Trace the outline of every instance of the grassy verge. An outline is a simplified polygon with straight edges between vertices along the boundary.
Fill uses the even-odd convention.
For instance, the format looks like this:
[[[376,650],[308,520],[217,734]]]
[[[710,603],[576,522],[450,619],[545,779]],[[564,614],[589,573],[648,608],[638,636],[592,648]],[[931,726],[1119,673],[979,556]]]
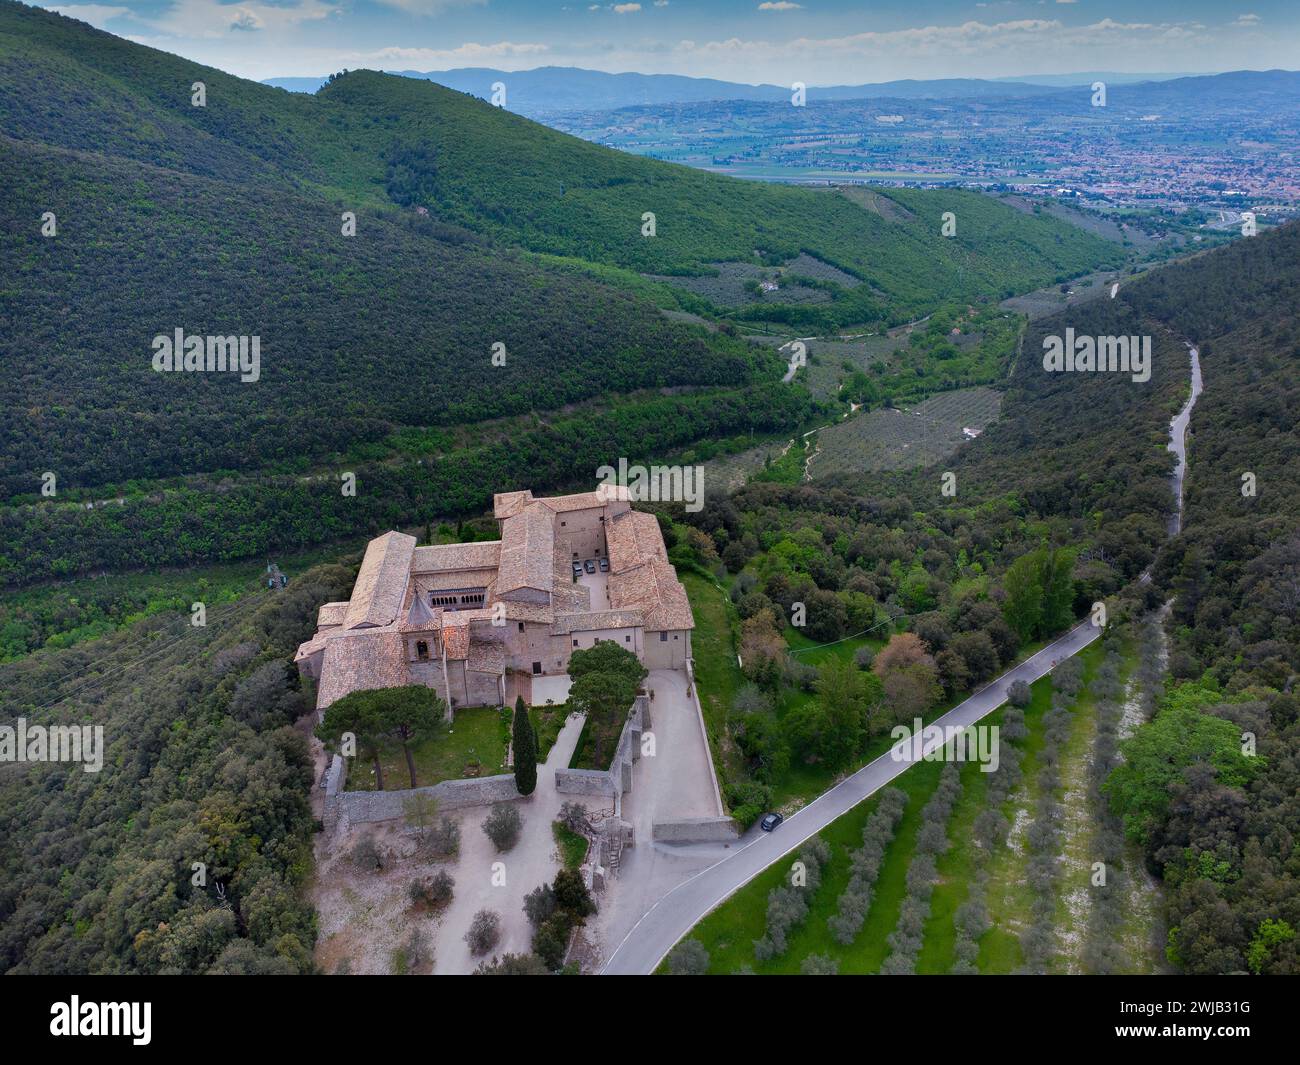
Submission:
[[[712,758],[721,783],[743,774],[738,754],[727,741],[727,714],[736,692],[745,682],[736,659],[733,624],[734,610],[726,593],[704,576],[683,567],[677,571],[690,599],[695,628],[691,635],[697,691],[700,699]]]

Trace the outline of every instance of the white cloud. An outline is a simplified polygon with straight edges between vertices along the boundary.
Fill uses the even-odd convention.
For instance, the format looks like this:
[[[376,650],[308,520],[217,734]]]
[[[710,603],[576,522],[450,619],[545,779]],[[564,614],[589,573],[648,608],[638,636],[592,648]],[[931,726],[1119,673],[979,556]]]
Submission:
[[[549,46],[541,43],[524,43],[503,41],[490,44],[469,42],[452,49],[438,49],[391,46],[371,52],[354,54],[353,60],[374,61],[390,69],[394,64],[409,65],[471,64],[476,61],[525,56],[535,56],[549,51]]]
[[[85,22],[99,29],[103,29],[108,21],[123,16],[132,17],[131,11],[125,7],[96,4],[85,4],[50,6],[46,10],[71,18]]]
[[[254,0],[233,5],[223,4],[215,0],[177,0],[172,7],[155,16],[134,15],[137,20],[146,24],[164,38],[197,39],[224,38],[233,31],[290,31],[302,23],[324,20],[338,13],[338,8],[324,0],[300,0],[292,6]],[[165,47],[158,39],[148,41],[153,47]]]
[[[1261,20],[1257,14],[1250,13],[1241,15],[1234,21],[1233,25],[1240,26],[1252,26],[1258,24]]]
[[[378,3],[415,15],[424,16],[434,15],[453,8],[471,6],[481,6],[486,4],[488,0],[377,0]]]
[[[613,5],[612,10],[618,14],[634,13],[641,11],[641,3],[621,3]]]
[[[784,11],[802,9],[802,5],[788,0],[766,0],[758,5],[758,10],[763,11]]]

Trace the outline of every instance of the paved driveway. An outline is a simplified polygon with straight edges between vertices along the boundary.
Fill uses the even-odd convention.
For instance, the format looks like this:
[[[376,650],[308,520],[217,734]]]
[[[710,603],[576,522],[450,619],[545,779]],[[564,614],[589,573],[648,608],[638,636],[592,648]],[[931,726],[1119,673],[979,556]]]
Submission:
[[[590,931],[600,948],[617,944],[646,912],[668,892],[729,853],[739,844],[679,846],[653,843],[653,822],[673,819],[720,816],[721,808],[710,771],[709,752],[693,700],[686,693],[688,680],[682,671],[652,670],[644,684],[655,693],[651,713],[656,755],[642,758],[634,765],[632,790],[622,798],[622,817],[634,825],[635,846],[623,852],[620,871],[598,900],[601,910]]]
[[[678,868],[698,853],[707,867],[655,897],[654,890],[638,893],[651,905],[620,942],[611,934],[604,943],[617,943],[602,971],[606,974],[650,974],[673,946],[703,917],[760,872],[907,770],[913,759],[909,744],[904,741],[814,800],[789,818],[771,834],[753,828],[719,860],[717,847],[655,848],[677,852]],[[966,726],[976,722],[1005,702],[1007,688],[1015,680],[1035,681],[1048,673],[1057,662],[1074,655],[1096,640],[1102,631],[1086,621],[1014,668],[933,722],[931,727]],[[921,754],[934,749],[938,740],[928,740]],[[666,886],[666,877],[660,877],[660,887]]]
[[[471,972],[484,959],[472,956],[463,938],[476,912],[481,909],[493,910],[501,916],[501,938],[495,954],[531,952],[532,929],[522,909],[524,896],[539,884],[551,882],[560,867],[550,822],[557,819],[561,801],[572,797],[557,795],[554,785],[555,769],[567,766],[581,732],[582,718],[572,716],[564,725],[544,764],[538,767],[538,786],[530,798],[515,801],[524,822],[517,846],[504,854],[497,853],[481,827],[491,807],[470,808],[458,813],[462,834],[460,858],[450,870],[455,878],[455,896],[440,921],[436,939],[434,974],[463,974]],[[494,864],[500,862],[505,884],[494,883]],[[431,863],[428,873],[439,867]]]

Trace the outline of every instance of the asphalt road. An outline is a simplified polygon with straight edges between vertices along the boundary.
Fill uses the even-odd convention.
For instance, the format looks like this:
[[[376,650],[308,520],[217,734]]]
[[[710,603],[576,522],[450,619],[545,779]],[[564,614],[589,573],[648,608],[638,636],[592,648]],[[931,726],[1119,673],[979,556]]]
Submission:
[[[796,849],[807,839],[903,773],[917,757],[909,742],[904,741],[812,801],[769,834],[754,827],[739,841],[737,850],[662,897],[637,923],[611,955],[601,973],[609,975],[651,974],[671,948],[702,918],[775,861]],[[995,680],[927,726],[922,755],[942,744],[942,733],[934,730],[973,725],[1005,702],[1009,685],[1016,680],[1032,682],[1046,675],[1055,664],[1078,653],[1099,637],[1102,630],[1087,620]]]

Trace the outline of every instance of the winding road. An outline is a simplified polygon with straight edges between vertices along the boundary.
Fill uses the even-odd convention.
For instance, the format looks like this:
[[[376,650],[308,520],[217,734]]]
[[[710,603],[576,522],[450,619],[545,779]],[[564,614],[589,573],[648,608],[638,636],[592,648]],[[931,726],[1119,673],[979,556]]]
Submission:
[[[904,772],[917,759],[913,744],[904,739],[884,754],[816,798],[769,834],[755,827],[739,840],[738,849],[668,892],[643,915],[609,957],[601,974],[628,975],[652,973],[669,951],[695,924],[757,875]],[[1102,630],[1087,620],[1011,669],[927,726],[924,730],[921,757],[946,743],[950,729],[969,727],[1002,705],[1011,684],[1019,679],[1031,683],[1046,675],[1056,664],[1082,651],[1100,636]],[[1186,438],[1192,410],[1203,388],[1198,349],[1188,343],[1192,382],[1188,401],[1171,422],[1169,448],[1178,459],[1171,480],[1176,504],[1168,526],[1171,536],[1181,531],[1186,460]],[[1149,580],[1149,572],[1138,579]]]

